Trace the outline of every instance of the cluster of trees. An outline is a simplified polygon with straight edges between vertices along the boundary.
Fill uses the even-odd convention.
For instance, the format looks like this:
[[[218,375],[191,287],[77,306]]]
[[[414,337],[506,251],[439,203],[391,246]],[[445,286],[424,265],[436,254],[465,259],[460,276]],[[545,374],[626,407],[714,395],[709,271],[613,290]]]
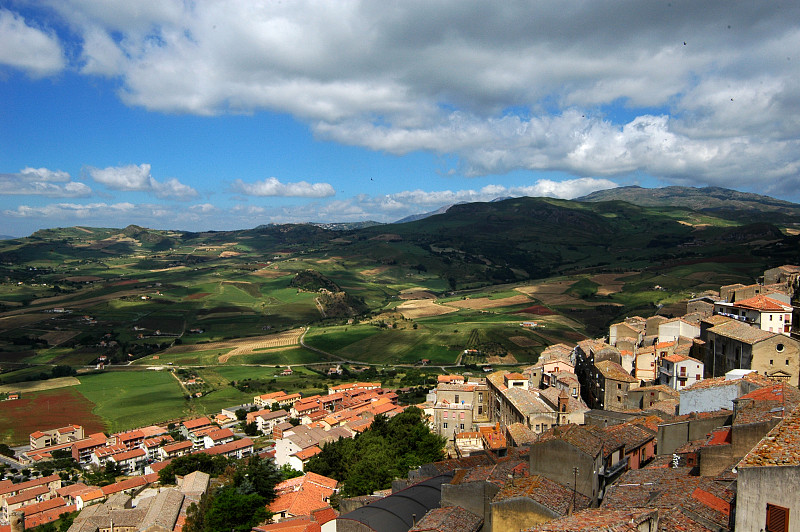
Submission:
[[[272,460],[263,460],[255,454],[245,460],[232,463],[219,476],[220,485],[209,490],[201,500],[199,505],[192,504],[187,511],[187,517],[183,530],[187,532],[215,532],[224,531],[249,532],[253,527],[266,520],[270,516],[265,506],[275,499],[275,485],[284,479]]]
[[[382,415],[376,416],[370,428],[353,439],[342,439],[324,445],[321,453],[309,460],[305,469],[337,480],[344,484],[340,495],[347,497],[369,494],[377,490],[390,488],[392,479],[406,477],[409,469],[442,459],[445,439],[431,432],[424,420],[422,411],[415,407],[410,407],[400,414],[390,419]]]
[[[227,458],[220,455],[210,455],[203,453],[194,453],[174,458],[168,465],[159,471],[159,482],[163,485],[176,483],[176,475],[184,476],[195,471],[200,471],[208,474],[213,477],[221,476],[233,462]]]

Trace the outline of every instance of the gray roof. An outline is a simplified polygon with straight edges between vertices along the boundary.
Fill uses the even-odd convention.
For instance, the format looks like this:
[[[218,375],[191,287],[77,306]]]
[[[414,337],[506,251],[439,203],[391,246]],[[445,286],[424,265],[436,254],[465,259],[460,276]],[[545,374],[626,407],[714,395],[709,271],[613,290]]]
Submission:
[[[154,499],[150,505],[139,528],[147,528],[156,525],[172,530],[176,522],[184,497],[183,493],[173,489],[169,489],[160,492]]]
[[[430,509],[439,507],[441,499],[441,486],[451,481],[454,473],[450,472],[426,480],[346,514],[339,516],[336,520],[354,520],[377,532],[408,532],[414,524],[414,514],[419,521]]]

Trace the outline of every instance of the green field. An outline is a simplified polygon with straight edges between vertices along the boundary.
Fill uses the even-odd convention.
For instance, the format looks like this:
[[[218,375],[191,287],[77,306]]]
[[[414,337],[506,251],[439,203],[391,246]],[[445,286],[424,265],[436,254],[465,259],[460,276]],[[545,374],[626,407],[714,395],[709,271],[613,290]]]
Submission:
[[[112,432],[166,421],[186,415],[188,411],[182,390],[176,379],[168,371],[120,371],[99,373],[80,377],[81,384],[75,388],[96,405],[94,413],[107,421]]]

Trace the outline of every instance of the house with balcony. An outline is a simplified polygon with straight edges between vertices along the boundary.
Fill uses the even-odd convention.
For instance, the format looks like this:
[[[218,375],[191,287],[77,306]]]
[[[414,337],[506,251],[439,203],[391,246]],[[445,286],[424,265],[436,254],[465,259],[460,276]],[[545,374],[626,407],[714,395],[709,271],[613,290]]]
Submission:
[[[704,364],[700,361],[684,355],[676,354],[660,358],[659,365],[659,383],[667,386],[675,390],[679,391],[702,380],[704,372]]]
[[[792,316],[793,308],[787,295],[774,293],[767,295],[760,295],[732,303],[722,301],[715,303],[714,313],[735,319],[757,327],[763,331],[779,333],[789,336],[792,328]]]

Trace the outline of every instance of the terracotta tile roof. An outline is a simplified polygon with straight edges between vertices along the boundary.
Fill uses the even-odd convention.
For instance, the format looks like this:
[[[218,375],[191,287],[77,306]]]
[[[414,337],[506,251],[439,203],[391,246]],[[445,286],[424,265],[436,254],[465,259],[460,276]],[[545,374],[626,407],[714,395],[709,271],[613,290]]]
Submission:
[[[147,456],[145,449],[137,448],[130,451],[115,454],[110,457],[111,460],[118,462],[131,459],[139,458]]]
[[[96,433],[89,435],[86,439],[80,440],[74,443],[75,448],[79,451],[85,449],[93,447],[102,446],[106,444],[107,438],[105,434],[101,433]]]
[[[166,453],[171,453],[179,451],[187,450],[193,448],[193,443],[188,440],[181,441],[171,444],[163,445],[162,450]]]
[[[508,426],[506,429],[511,439],[515,445],[519,446],[533,443],[536,439],[536,435],[525,425],[521,423],[515,423]],[[472,434],[479,435],[479,433],[465,433],[472,435]],[[459,434],[455,437],[458,438]]]
[[[476,482],[488,482],[502,488],[509,481],[509,475],[516,478],[520,478],[528,476],[529,472],[529,463],[527,457],[523,458],[512,456],[508,456],[498,460],[496,464],[474,467],[470,469],[460,469],[456,471],[451,484],[458,484]]]
[[[719,387],[723,386],[734,386],[742,380],[762,386],[770,386],[774,384],[774,381],[765,376],[760,375],[755,371],[749,373],[740,379],[726,379],[725,376],[706,379],[695,383],[681,391],[684,391]]]
[[[753,391],[739,398],[735,402],[737,406],[733,425],[741,425],[769,421],[776,419],[783,419],[785,412],[793,410],[800,402],[800,392],[792,385],[774,384]]]
[[[627,453],[655,439],[656,433],[642,426],[632,423],[624,423],[610,426],[603,429],[601,439],[610,444],[610,447],[623,445]]]
[[[708,446],[729,445],[732,440],[732,431],[731,427],[723,427],[723,428],[712,431],[703,446]]]
[[[680,455],[697,452],[706,445],[707,439],[698,439],[696,440],[691,440],[675,449],[673,453]]]
[[[46,510],[29,516],[26,511],[25,518],[25,529],[32,529],[41,525],[52,522],[60,518],[61,515],[65,513],[71,513],[77,511],[77,507],[74,505],[63,505]],[[28,508],[23,506],[22,510],[26,510]]]
[[[672,397],[678,398],[680,394],[678,391],[673,389],[666,385],[661,384],[657,385],[643,386],[633,389],[632,391],[639,392],[657,392],[661,393],[666,394]]]
[[[792,412],[769,432],[740,462],[739,467],[800,466],[800,407],[796,407]]]
[[[693,520],[679,509],[663,509],[658,511],[660,516],[659,523],[659,530],[673,532],[671,531],[682,532],[717,532],[717,528],[710,528],[698,522]]]
[[[721,315],[712,315],[701,320],[702,323],[705,323],[710,325],[715,326],[729,322],[734,321],[733,318]]]
[[[644,427],[648,429],[654,433],[658,433],[658,426],[664,423],[664,419],[660,416],[651,414],[651,415],[644,416],[638,417],[631,419],[628,423]]]
[[[48,484],[51,482],[60,481],[60,476],[54,474],[49,476],[14,484],[5,484],[4,487],[0,488],[0,496],[6,494],[25,490]]]
[[[779,333],[772,333],[736,320],[732,320],[715,326],[709,329],[709,331],[718,335],[736,340],[748,344],[755,344],[777,335]]]
[[[615,509],[598,508],[594,509],[585,509],[570,516],[558,519],[528,529],[524,532],[636,532],[640,530],[638,525],[648,519],[655,519],[658,511],[651,509]]]
[[[315,445],[310,447],[306,448],[294,453],[294,457],[295,456],[302,461],[310,458],[322,452],[322,450],[317,446]]]
[[[684,355],[678,354],[673,354],[671,355],[665,356],[664,355],[663,360],[668,361],[674,363],[678,363],[689,359],[689,357]]]
[[[254,446],[253,445],[253,441],[249,438],[246,437],[239,440],[237,440],[198,451],[207,454],[215,455],[228,453]]]
[[[576,447],[585,453],[592,457],[598,456],[602,449],[603,443],[601,439],[586,427],[578,425],[571,424],[559,427],[554,427],[541,434],[534,445],[539,445],[554,440],[562,440]]]
[[[22,502],[28,501],[50,492],[49,488],[42,485],[27,489],[14,496],[6,497],[5,502],[8,505],[16,504]]]
[[[535,391],[515,387],[507,389],[503,395],[512,405],[524,415],[539,413],[551,412],[554,410],[543,402]]]
[[[507,389],[504,378],[506,373],[503,371],[495,371],[497,372],[490,373],[487,377],[487,381],[494,385],[494,387],[501,391]]]
[[[514,478],[507,482],[503,488],[492,499],[493,503],[512,498],[528,498],[544,506],[554,513],[560,516],[566,515],[573,501],[573,490],[538,474],[530,477]],[[576,510],[588,508],[591,503],[589,498],[581,494],[575,494]]]
[[[140,476],[136,476],[122,480],[118,482],[105,486],[104,485],[101,489],[105,497],[113,494],[143,486],[148,483],[144,477]]]
[[[732,305],[735,307],[751,309],[760,311],[783,312],[792,312],[792,305],[787,305],[779,301],[764,295],[755,295],[757,296],[736,302]]]
[[[183,422],[183,425],[186,429],[190,430],[198,428],[212,424],[208,417],[204,417],[188,420]]]
[[[710,477],[691,476],[689,468],[666,468],[656,469],[647,468],[628,471],[621,476],[617,483],[608,488],[602,506],[609,508],[657,508],[666,509],[679,508],[724,528],[731,528],[730,516],[735,496],[735,492],[726,488]]]
[[[235,437],[232,430],[228,428],[221,429],[215,430],[205,435],[214,441]]]
[[[448,507],[435,508],[427,512],[424,517],[417,522],[408,532],[476,532],[481,529],[483,522],[482,518],[459,506],[446,506]]]
[[[553,387],[539,391],[541,397],[553,408],[557,410],[558,408],[558,399],[563,391]],[[586,412],[590,410],[588,406],[580,399],[567,395],[568,399],[567,406],[567,411],[571,413],[576,412]]]
[[[257,526],[252,529],[255,532],[321,532],[320,524],[310,517],[308,516],[288,519],[275,523],[266,524]]]
[[[167,434],[168,435],[163,435],[145,439],[142,443],[142,445],[149,448],[152,447],[157,447],[164,443],[167,443],[175,441],[171,435]]]
[[[161,426],[155,425],[139,428],[138,430],[141,431],[145,438],[149,438],[164,435],[168,432],[166,428]]]
[[[318,523],[322,525],[337,518],[339,514],[334,508],[329,506],[319,509],[311,511],[311,517]]]
[[[491,458],[485,453],[466,457],[446,460],[430,463],[420,467],[419,470],[426,476],[432,477],[458,469],[469,469],[483,465],[490,465],[492,462]]]
[[[57,495],[64,497],[72,497],[73,495],[85,490],[90,487],[81,482],[80,481],[79,483],[73,484],[59,488],[56,491]]]
[[[289,516],[311,515],[314,510],[322,509],[329,506],[328,500],[335,491],[338,484],[335,480],[313,473],[308,474],[279,483],[275,488],[276,498],[269,506],[269,510],[274,513],[285,513]]]
[[[632,376],[620,365],[610,360],[605,360],[595,364],[595,367],[605,378],[617,381],[633,383],[638,382],[637,379]]]

